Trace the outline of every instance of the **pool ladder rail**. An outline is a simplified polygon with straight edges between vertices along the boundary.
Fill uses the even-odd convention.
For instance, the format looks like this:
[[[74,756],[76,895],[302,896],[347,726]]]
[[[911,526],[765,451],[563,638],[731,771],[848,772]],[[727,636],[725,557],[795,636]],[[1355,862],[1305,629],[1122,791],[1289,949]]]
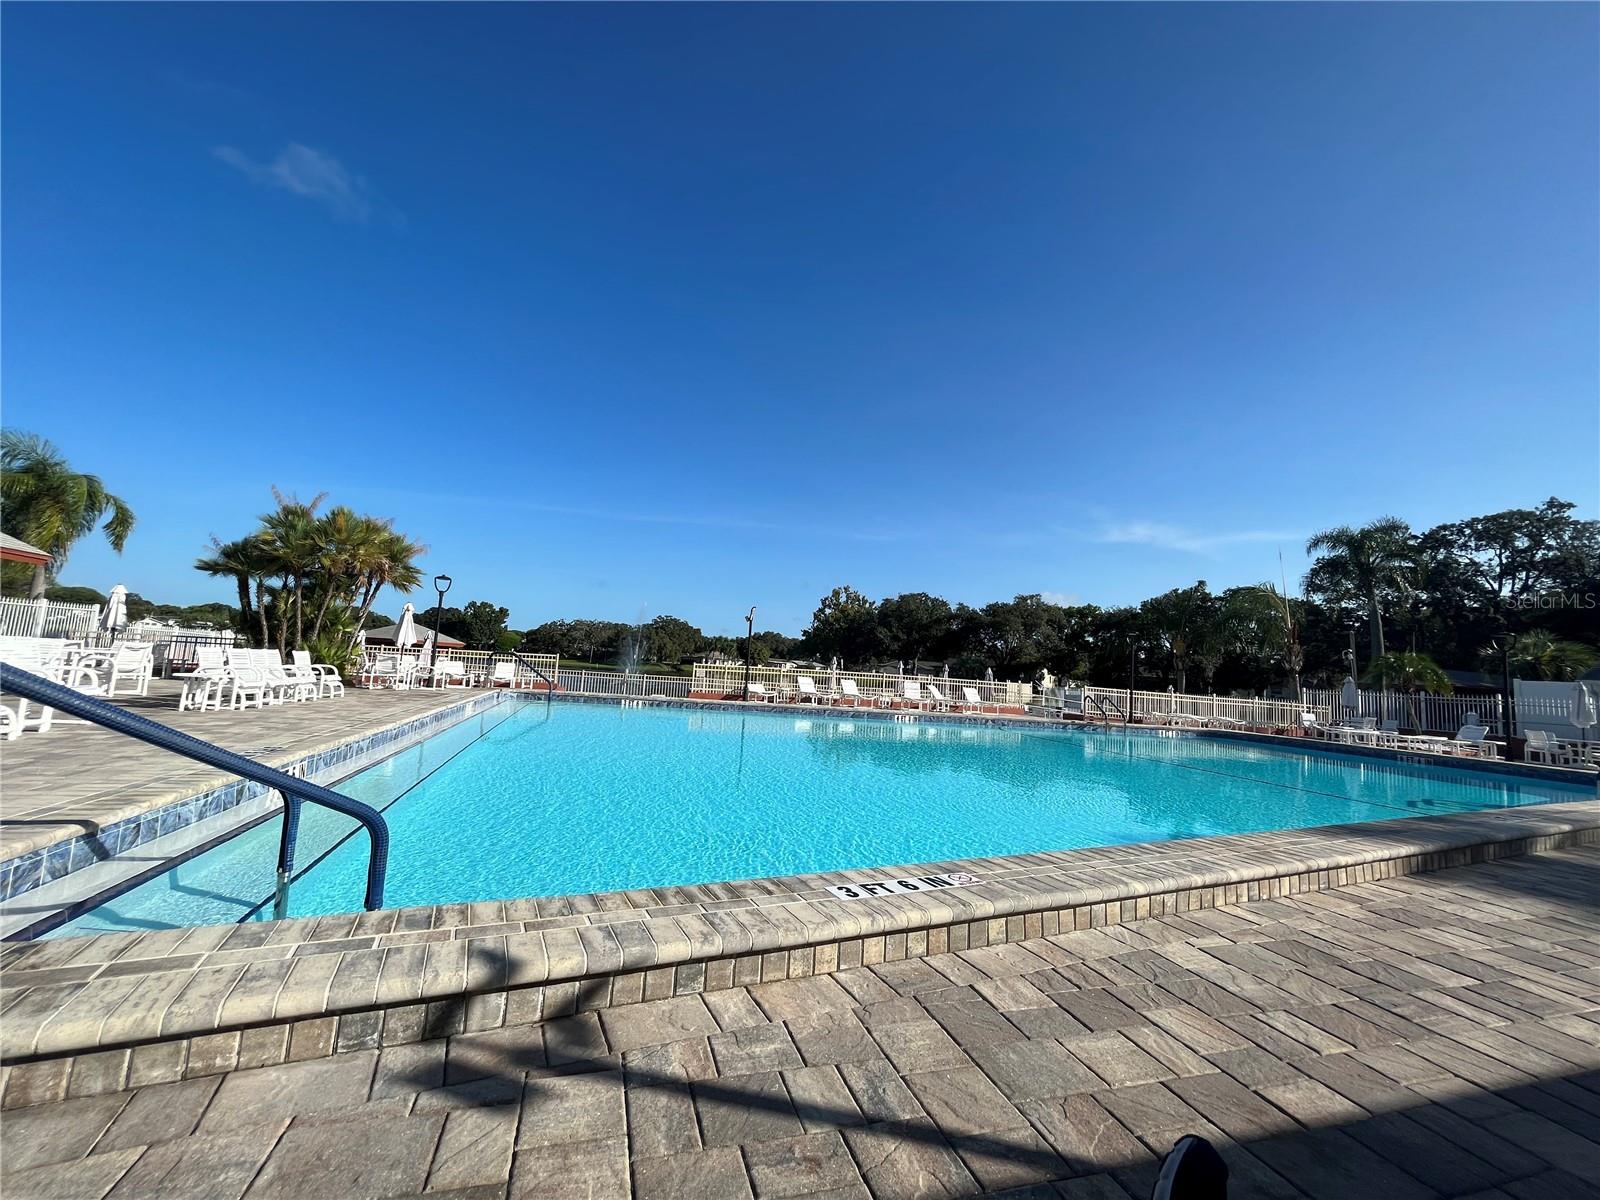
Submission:
[[[1114,698],[1086,695],[1086,701],[1100,714],[1101,722],[1108,726],[1112,723],[1111,713],[1115,713],[1118,720],[1125,726],[1129,724],[1128,716]]]
[[[0,661],[0,691],[10,693],[196,761],[202,762],[280,792],[284,802],[284,819],[277,866],[276,916],[283,916],[288,882],[292,878],[301,806],[308,802],[352,817],[365,828],[371,841],[364,900],[366,910],[382,909],[390,838],[386,821],[376,809],[311,782],[197,738],[104,701],[84,694]]]
[[[511,651],[513,659],[519,664],[527,668],[546,683],[545,696],[548,705],[553,699],[553,695],[557,685],[542,669],[519,652]]]

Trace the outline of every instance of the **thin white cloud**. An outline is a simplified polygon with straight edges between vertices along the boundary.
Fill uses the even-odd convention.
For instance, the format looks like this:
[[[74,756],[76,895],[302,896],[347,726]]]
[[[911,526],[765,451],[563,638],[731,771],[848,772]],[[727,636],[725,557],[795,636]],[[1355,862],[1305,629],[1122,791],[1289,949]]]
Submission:
[[[582,519],[630,524],[661,525],[756,531],[872,543],[888,543],[914,540],[922,536],[917,531],[890,527],[878,528],[820,526],[718,515],[700,515],[660,511],[643,512],[554,504],[524,498],[497,498],[494,503],[500,507]],[[482,504],[482,496],[399,489],[377,488],[366,493],[439,503]]]
[[[214,147],[213,155],[258,185],[278,188],[322,204],[342,220],[367,222],[383,204],[362,176],[349,170],[333,156],[299,143],[288,143],[271,163],[258,162],[233,146]]]
[[[1055,591],[1044,591],[1040,593],[1042,599],[1047,603],[1065,607],[1075,606],[1082,603],[1081,597],[1075,593]]]
[[[1133,521],[1109,524],[1093,539],[1101,543],[1150,546],[1161,549],[1213,556],[1226,547],[1250,543],[1297,542],[1301,535],[1282,531],[1249,530],[1210,534],[1191,531],[1174,525],[1145,521]]]

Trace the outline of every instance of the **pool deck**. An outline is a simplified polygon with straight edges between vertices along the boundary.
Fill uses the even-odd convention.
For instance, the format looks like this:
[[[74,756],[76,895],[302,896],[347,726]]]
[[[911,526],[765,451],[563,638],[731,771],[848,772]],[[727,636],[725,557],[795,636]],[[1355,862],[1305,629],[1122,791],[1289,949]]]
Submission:
[[[447,1026],[399,1045],[362,1041],[326,1057],[334,1029],[320,1021],[196,1045],[187,1062],[138,1050],[6,1068],[0,1183],[8,1197],[434,1197],[438,1200],[809,1197],[854,1200],[1006,1195],[1016,1200],[1127,1200],[1148,1195],[1160,1155],[1186,1131],[1212,1138],[1230,1166],[1234,1197],[1526,1200],[1593,1197],[1600,1174],[1600,850],[1585,847],[1183,911],[910,955],[903,939],[875,961],[476,1031]],[[148,952],[183,939],[147,933]],[[10,997],[6,1024],[30,995]],[[173,994],[157,977],[143,990]]]
[[[234,777],[100,727],[60,717],[48,734],[26,734],[14,742],[0,743],[4,774],[0,811],[0,862],[38,848],[95,831],[215,787]],[[118,696],[116,705],[273,766],[460,703],[473,694],[457,689],[396,691],[349,689],[345,696],[258,710],[203,712],[176,710],[180,686],[176,681],[154,680],[148,697]]]

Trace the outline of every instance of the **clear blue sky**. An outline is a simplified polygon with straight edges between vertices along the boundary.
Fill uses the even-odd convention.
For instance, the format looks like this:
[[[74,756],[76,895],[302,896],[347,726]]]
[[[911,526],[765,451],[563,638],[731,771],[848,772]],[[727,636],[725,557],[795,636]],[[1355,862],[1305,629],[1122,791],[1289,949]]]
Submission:
[[[1031,590],[1110,605],[1204,578],[1217,587],[1301,571],[1307,533],[1392,512],[1419,526],[1562,494],[1596,514],[1600,409],[1597,94],[1600,12],[1594,5],[783,6],[10,5],[4,11],[4,421],[48,436],[132,503],[142,520],[123,557],[85,541],[63,579],[183,603],[230,596],[189,568],[211,535],[240,536],[279,487],[393,516],[458,583],[451,600],[495,599],[523,626],[558,617],[674,613],[726,633],[755,602],[759,625],[799,632],[820,594],[844,581],[876,596],[921,589],[977,604]]]

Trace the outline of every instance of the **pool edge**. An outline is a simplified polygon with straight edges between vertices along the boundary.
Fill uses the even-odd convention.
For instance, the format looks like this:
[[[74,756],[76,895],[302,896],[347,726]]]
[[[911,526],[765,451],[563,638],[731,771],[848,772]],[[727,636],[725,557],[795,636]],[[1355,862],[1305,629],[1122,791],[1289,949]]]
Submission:
[[[984,859],[701,886],[705,898],[691,905],[644,904],[660,896],[626,893],[490,902],[184,930],[15,944],[0,971],[9,987],[25,991],[6,1010],[0,1057],[6,1078],[0,1108],[15,1107],[90,1091],[211,1074],[253,1065],[489,1031],[645,1000],[816,974],[1248,901],[1285,896],[1600,842],[1600,802],[1585,800],[1494,811]],[[827,898],[828,881],[967,870],[985,881],[972,887],[850,901]]]

